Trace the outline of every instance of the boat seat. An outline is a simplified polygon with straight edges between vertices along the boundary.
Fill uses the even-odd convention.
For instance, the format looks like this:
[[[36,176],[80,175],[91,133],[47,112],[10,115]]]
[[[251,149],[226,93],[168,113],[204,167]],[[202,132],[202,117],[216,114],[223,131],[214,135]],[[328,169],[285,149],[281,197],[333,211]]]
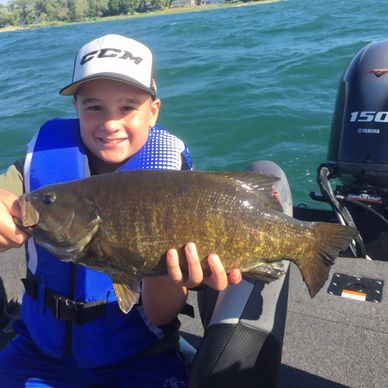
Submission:
[[[277,280],[267,284],[259,280],[254,281],[244,280],[238,285],[229,286],[226,290],[219,292],[204,286],[197,293],[198,307],[204,332],[196,352],[192,349],[187,355],[191,360],[188,384],[188,388],[220,388],[237,387],[241,388],[256,387],[275,387],[277,380],[280,365],[287,307],[288,289],[288,280],[289,276],[288,271],[286,275]],[[284,210],[287,214],[292,215],[292,202],[290,190],[287,180],[283,172],[275,163],[268,161],[260,161],[251,165],[249,170],[262,172],[279,177],[280,181],[275,184]],[[284,264],[288,267],[288,262]]]

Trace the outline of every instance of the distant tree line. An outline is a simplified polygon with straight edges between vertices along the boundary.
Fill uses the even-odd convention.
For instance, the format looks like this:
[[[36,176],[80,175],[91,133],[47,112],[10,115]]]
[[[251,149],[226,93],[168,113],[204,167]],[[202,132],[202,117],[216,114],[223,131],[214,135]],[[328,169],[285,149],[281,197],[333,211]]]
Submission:
[[[0,5],[0,27],[26,25],[40,23],[59,22],[73,22],[109,16],[122,15],[160,10],[170,6],[171,0],[11,0],[5,5]]]

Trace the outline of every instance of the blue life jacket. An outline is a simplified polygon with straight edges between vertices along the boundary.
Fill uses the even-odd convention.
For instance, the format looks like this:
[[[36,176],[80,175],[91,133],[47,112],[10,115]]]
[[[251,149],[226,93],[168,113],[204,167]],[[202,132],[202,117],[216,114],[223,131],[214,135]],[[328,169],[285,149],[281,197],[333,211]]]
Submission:
[[[84,267],[61,261],[30,239],[28,243],[28,271],[33,277],[37,285],[35,295],[26,292],[23,297],[22,310],[22,318],[33,340],[44,353],[52,357],[61,358],[70,349],[78,365],[82,368],[89,368],[112,364],[143,351],[163,338],[165,334],[161,328],[152,324],[145,316],[141,305],[137,305],[127,314],[122,313],[118,306],[110,277],[106,275]],[[83,178],[90,175],[86,153],[80,135],[78,119],[54,119],[44,124],[30,143],[24,169],[24,177],[26,192],[32,191],[46,185]],[[183,142],[160,127],[156,126],[150,130],[146,144],[122,166],[119,170],[144,169],[191,169],[191,161],[187,148]],[[73,300],[89,303],[99,301],[106,301],[104,315],[82,324],[58,319],[54,316],[53,310],[47,307],[45,300],[48,289]]]

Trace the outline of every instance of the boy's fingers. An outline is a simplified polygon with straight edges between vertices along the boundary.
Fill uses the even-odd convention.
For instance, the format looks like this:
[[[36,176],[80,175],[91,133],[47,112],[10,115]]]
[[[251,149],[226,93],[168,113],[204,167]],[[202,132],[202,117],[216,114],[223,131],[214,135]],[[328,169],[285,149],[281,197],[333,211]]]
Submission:
[[[208,278],[204,278],[200,260],[198,254],[195,243],[190,242],[185,245],[185,253],[188,271],[187,279],[185,279],[186,275],[182,273],[179,262],[178,252],[174,249],[170,249],[167,253],[167,268],[170,282],[190,288],[196,287],[203,282],[210,287],[220,291],[224,290],[229,284],[238,284],[242,278],[241,273],[238,269],[234,269],[227,275],[220,259],[218,255],[214,254],[210,254],[208,258],[208,262],[211,274]]]
[[[183,276],[179,265],[179,257],[177,252],[175,249],[172,249],[168,250],[166,259],[167,263],[167,271],[168,269],[169,280],[173,283],[177,284],[181,284],[183,280]]]
[[[6,238],[0,237],[0,252],[3,252],[8,250],[9,249],[13,248],[17,248],[21,247],[28,238],[28,236],[24,241],[24,238],[22,242],[17,242],[5,239]]]
[[[18,199],[18,197],[11,193],[4,190],[0,189],[0,200],[11,215],[16,218],[21,218],[21,212],[20,205]]]
[[[210,267],[212,274],[209,278],[204,281],[204,283],[217,290],[222,291],[227,287],[228,283],[228,279],[225,271],[220,259],[218,255],[214,254],[210,254],[208,258],[209,267]]]
[[[228,276],[228,280],[229,284],[236,284],[240,283],[242,279],[242,275],[239,269],[233,269],[229,272]]]
[[[185,245],[185,252],[188,268],[188,278],[186,284],[187,287],[192,288],[198,286],[203,280],[203,273],[195,243],[190,242]]]
[[[3,190],[0,190],[0,250],[3,251],[12,248],[18,247],[22,245],[29,237],[26,233],[22,232],[15,224],[12,217],[20,217],[20,210],[19,205],[17,201],[17,197],[12,194],[7,192]]]
[[[183,285],[190,288],[198,286],[202,282],[203,278],[202,269],[199,260],[195,244],[193,243],[188,243],[185,247],[185,253],[187,264],[188,273],[186,279],[180,267],[178,252],[174,249],[168,250],[166,259],[167,263],[167,269],[169,277],[170,282],[179,285]]]
[[[10,226],[5,225],[1,225],[0,236],[0,251],[4,251],[12,248],[16,248],[22,246],[24,242],[28,240],[29,236],[21,231],[14,224]]]
[[[0,252],[2,252],[8,249],[13,247],[11,242],[3,236],[0,235]]]

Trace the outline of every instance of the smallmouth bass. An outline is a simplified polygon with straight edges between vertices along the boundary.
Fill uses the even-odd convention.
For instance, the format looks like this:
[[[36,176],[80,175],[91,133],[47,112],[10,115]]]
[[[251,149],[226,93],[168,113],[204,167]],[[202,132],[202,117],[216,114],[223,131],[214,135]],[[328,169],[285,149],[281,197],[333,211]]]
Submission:
[[[226,271],[238,267],[245,275],[269,281],[279,278],[284,272],[281,260],[286,259],[296,264],[301,272],[311,297],[315,296],[327,280],[330,268],[339,252],[345,250],[358,233],[355,229],[336,224],[308,222],[299,221],[282,213],[280,205],[272,195],[272,185],[278,178],[254,172],[222,173],[163,170],[134,170],[94,176],[86,179],[43,187],[33,192],[25,194],[19,198],[22,215],[20,227],[34,237],[35,241],[62,260],[80,264],[111,275],[120,308],[127,313],[138,300],[140,291],[139,282],[144,276],[158,276],[167,273],[165,259],[167,250],[174,247],[178,250],[182,272],[187,274],[187,266],[183,246],[188,242],[195,241],[205,277],[211,274],[206,259],[210,253],[218,253]]]

